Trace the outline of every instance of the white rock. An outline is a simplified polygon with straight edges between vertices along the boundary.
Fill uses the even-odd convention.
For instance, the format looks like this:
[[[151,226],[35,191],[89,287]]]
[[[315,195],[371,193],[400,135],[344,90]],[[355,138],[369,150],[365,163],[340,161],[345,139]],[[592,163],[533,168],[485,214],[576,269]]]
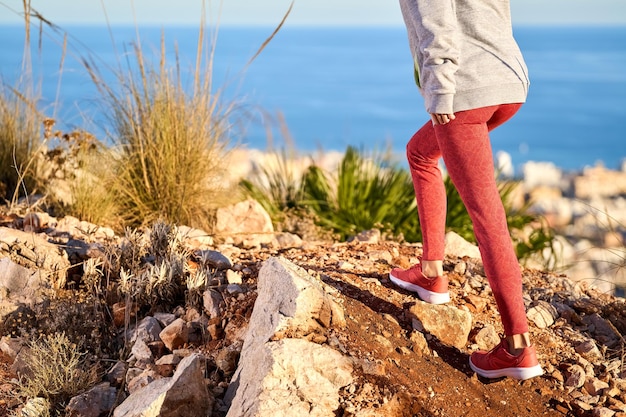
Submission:
[[[472,327],[472,317],[471,313],[454,307],[443,305],[433,305],[417,300],[415,305],[411,307],[409,311],[414,319],[420,322],[413,328],[417,329],[421,327],[426,331],[436,337],[443,343],[447,345],[456,347],[459,349],[464,349],[468,341],[468,337]]]
[[[230,386],[236,386],[237,390],[227,415],[229,417],[285,417],[300,416],[323,417],[332,415],[339,406],[339,389],[352,383],[352,360],[327,346],[319,345],[300,339],[285,339],[277,342],[271,342],[254,350],[248,350],[240,362],[241,372],[236,373]]]
[[[115,387],[111,387],[109,383],[105,382],[97,385],[86,392],[71,399],[65,410],[68,416],[93,417],[98,417],[104,413],[108,414],[113,408],[117,399],[117,391]]]
[[[208,392],[204,379],[203,363],[204,359],[198,354],[192,354],[181,361],[172,377],[158,379],[131,394],[114,412],[114,417],[169,417],[192,416],[206,416],[213,407],[214,400]]]
[[[320,416],[332,415],[339,405],[339,389],[352,381],[352,362],[336,351],[328,347],[315,344],[299,338],[316,332],[333,324],[341,326],[346,324],[342,310],[324,289],[325,284],[309,275],[301,268],[282,258],[270,258],[262,265],[258,280],[258,295],[245,338],[239,364],[226,394],[225,401],[231,404],[228,416],[243,417],[283,417],[299,415]],[[270,341],[285,337],[295,337],[276,341]]]
[[[481,255],[479,250],[477,246],[470,243],[457,234],[453,232],[448,232],[445,236],[445,251],[447,255],[453,256],[462,257],[466,256],[472,258],[481,259]]]
[[[543,329],[550,327],[558,316],[558,313],[555,307],[548,303],[544,301],[539,301],[538,304],[530,308],[527,312],[527,318],[535,324],[538,328]]]
[[[260,204],[254,200],[249,199],[228,207],[218,209],[216,215],[215,233],[219,235],[229,235],[233,236],[255,234],[268,234],[272,235],[274,231],[273,225],[270,216]]]
[[[241,274],[237,272],[230,269],[226,271],[226,278],[228,283],[231,284],[242,284],[242,278]]]

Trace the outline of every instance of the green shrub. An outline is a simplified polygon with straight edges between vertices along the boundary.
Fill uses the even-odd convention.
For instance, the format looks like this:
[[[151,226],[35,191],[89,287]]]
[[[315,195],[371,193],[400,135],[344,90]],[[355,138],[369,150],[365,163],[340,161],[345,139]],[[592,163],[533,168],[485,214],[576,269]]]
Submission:
[[[295,151],[288,151],[284,149],[279,153],[273,153],[271,163],[262,165],[259,170],[250,177],[241,180],[240,185],[244,194],[256,200],[263,206],[270,216],[276,231],[293,233],[308,241],[332,241],[338,239],[331,229],[322,227],[319,217],[306,203],[303,176],[299,171],[297,160],[302,160]]]
[[[304,202],[317,216],[321,225],[336,232],[342,240],[365,230],[379,228],[393,236],[403,235],[406,240],[413,240],[418,237],[417,214],[411,178],[407,171],[394,166],[388,155],[379,154],[367,159],[353,147],[348,148],[334,178],[317,166],[311,166],[304,176],[304,188],[305,198]]]
[[[546,269],[552,269],[557,263],[558,253],[555,246],[555,236],[554,232],[541,217],[530,212],[530,202],[526,203],[521,207],[515,209],[510,198],[520,183],[516,181],[506,181],[500,180],[498,184],[499,193],[506,213],[508,226],[512,239],[517,258],[523,263],[530,259],[540,260]],[[464,204],[448,175],[445,180],[445,184],[447,199],[447,206],[446,229],[455,232],[471,243],[476,242],[470,217]]]
[[[279,220],[286,211],[302,207],[304,199],[304,192],[302,176],[297,173],[294,165],[297,155],[284,149],[279,153],[274,153],[270,155],[273,162],[260,166],[259,171],[250,178],[245,178],[241,180],[240,185],[243,189],[244,193],[253,198],[261,204],[274,221]]]

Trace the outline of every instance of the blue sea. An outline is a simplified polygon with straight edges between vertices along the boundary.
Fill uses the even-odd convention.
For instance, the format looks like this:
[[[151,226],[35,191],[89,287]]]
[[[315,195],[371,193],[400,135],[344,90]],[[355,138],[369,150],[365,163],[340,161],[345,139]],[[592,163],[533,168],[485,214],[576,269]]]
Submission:
[[[264,149],[290,144],[303,153],[318,150],[344,150],[350,145],[366,150],[381,150],[389,146],[402,158],[406,141],[428,118],[421,98],[413,82],[412,65],[404,27],[284,27],[250,65],[246,65],[273,30],[269,27],[221,27],[216,33],[213,79],[215,88],[221,90],[225,100],[239,102],[241,111],[234,122],[239,128],[234,141],[249,148]],[[492,132],[493,151],[509,153],[516,168],[528,161],[549,161],[566,170],[574,172],[599,162],[612,169],[619,168],[626,157],[626,27],[523,27],[515,27],[515,34],[529,67],[531,87],[527,103],[510,122]],[[102,115],[102,100],[80,61],[89,56],[106,77],[110,68],[127,68],[126,59],[139,35],[144,53],[157,55],[163,35],[173,65],[177,53],[182,74],[193,74],[198,36],[198,27],[86,27],[70,26],[58,31],[44,29],[40,38],[37,27],[32,34],[33,78],[40,87],[42,109],[65,129],[79,128],[91,131],[106,141],[107,121]],[[0,26],[0,75],[4,83],[12,86],[20,75],[24,46],[24,29],[18,26]],[[276,122],[282,118],[288,133]],[[268,129],[273,137],[268,141]]]

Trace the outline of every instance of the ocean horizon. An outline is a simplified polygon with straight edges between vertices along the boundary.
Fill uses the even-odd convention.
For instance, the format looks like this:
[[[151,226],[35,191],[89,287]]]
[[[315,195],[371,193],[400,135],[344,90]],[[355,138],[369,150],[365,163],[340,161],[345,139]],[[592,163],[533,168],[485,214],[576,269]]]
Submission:
[[[250,65],[245,66],[274,28],[267,27],[224,27],[218,30],[213,65],[213,82],[226,99],[242,103],[235,143],[249,148],[265,150],[271,143],[275,147],[290,146],[303,153],[315,151],[344,151],[349,145],[369,151],[390,148],[401,160],[407,140],[428,120],[422,99],[413,81],[411,60],[404,27],[284,27]],[[562,27],[523,26],[513,29],[529,69],[531,85],[527,102],[511,121],[491,133],[493,153],[506,152],[517,172],[528,161],[549,162],[567,171],[576,171],[600,163],[611,169],[619,169],[626,156],[626,41],[626,27],[572,26]],[[101,27],[68,26],[63,28],[68,35],[67,53],[63,54],[62,33],[45,34],[39,42],[37,29],[32,34],[33,79],[41,85],[41,106],[47,117],[54,117],[63,130],[84,129],[106,141],[107,122],[102,116],[102,100],[80,61],[89,56],[105,76],[110,68],[127,68],[125,62],[139,33],[144,53],[158,55],[162,34],[168,49],[168,64],[174,65],[178,56],[181,72],[188,75],[193,72],[199,28],[190,26],[160,28],[123,26]],[[0,42],[4,48],[0,61],[0,76],[3,83],[12,86],[20,76],[24,45],[23,26],[0,26]]]

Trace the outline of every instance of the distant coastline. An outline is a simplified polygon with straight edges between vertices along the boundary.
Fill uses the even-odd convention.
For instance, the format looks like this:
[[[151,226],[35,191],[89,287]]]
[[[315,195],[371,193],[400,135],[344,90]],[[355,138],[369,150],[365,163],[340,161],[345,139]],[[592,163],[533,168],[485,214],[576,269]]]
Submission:
[[[246,119],[234,141],[252,149],[267,150],[267,130],[272,132],[274,144],[289,142],[302,153],[318,150],[344,152],[349,145],[370,151],[388,147],[402,160],[406,141],[427,119],[422,101],[412,81],[405,31],[402,27],[337,27],[285,26],[244,74],[242,69],[271,31],[270,26],[245,27],[225,25],[220,28],[215,58],[214,75],[216,87],[226,84],[225,99],[242,100]],[[625,128],[626,112],[626,26],[571,26],[518,25],[514,29],[530,70],[531,86],[528,101],[510,123],[492,132],[493,153],[506,152],[517,171],[528,161],[550,162],[568,172],[578,172],[601,163],[609,169],[618,169],[626,155]],[[136,32],[132,25],[113,25],[117,54],[106,26],[68,25],[70,54],[65,55],[62,72],[59,68],[62,56],[59,44],[44,35],[39,56],[38,27],[33,26],[33,63],[35,80],[42,85],[42,107],[64,130],[85,129],[104,141],[101,101],[77,57],[94,56],[101,65],[114,65],[135,40]],[[158,27],[141,25],[140,30],[142,43],[147,50],[157,50],[163,32],[173,63],[175,43],[179,48],[181,68],[193,68],[197,38],[197,26]],[[0,59],[0,76],[9,86],[20,75],[23,43],[18,25],[0,25],[0,41],[4,51]],[[284,138],[276,121],[281,113],[290,137]]]

